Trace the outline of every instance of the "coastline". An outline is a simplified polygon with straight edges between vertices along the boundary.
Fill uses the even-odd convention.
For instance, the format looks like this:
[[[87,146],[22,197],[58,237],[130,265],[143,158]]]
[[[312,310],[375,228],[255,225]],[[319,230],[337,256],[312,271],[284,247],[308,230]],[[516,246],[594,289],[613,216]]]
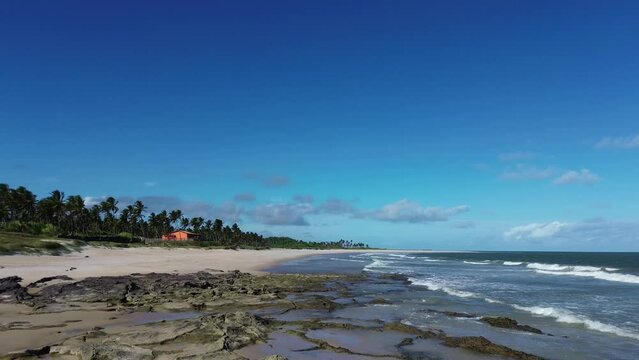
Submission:
[[[120,276],[138,273],[151,273],[155,272],[183,274],[216,270],[228,271],[237,270],[254,274],[264,274],[267,269],[284,262],[310,256],[361,252],[398,253],[433,252],[428,250],[355,249],[332,249],[322,250],[290,249],[246,250],[175,248],[146,247],[128,248],[85,247],[80,251],[62,255],[47,255],[23,254],[0,256],[0,278],[18,276],[22,278],[22,284],[27,284],[45,277],[65,275],[77,280],[90,277],[109,276]]]
[[[568,348],[584,341],[601,344],[610,350],[619,349],[619,359],[625,359],[624,346],[633,349],[631,341],[587,329],[589,324],[564,326],[545,314],[532,313],[491,293],[490,297],[503,300],[484,301],[478,294],[445,282],[448,275],[494,273],[500,268],[506,275],[535,273],[522,262],[483,260],[488,254],[453,254],[443,251],[383,250],[247,250],[139,248],[85,248],[82,252],[59,256],[14,255],[0,258],[0,265],[13,262],[0,277],[0,358],[28,358],[32,351],[55,355],[80,354],[88,346],[107,353],[114,351],[136,351],[143,355],[140,359],[178,359],[171,354],[196,354],[233,359],[261,360],[276,353],[290,359],[312,359],[323,358],[360,359],[365,356],[399,359],[409,358],[482,359],[496,355],[515,359],[572,358],[581,352]],[[242,345],[227,345],[228,339],[205,337],[209,332],[224,334],[228,325],[239,332]],[[170,335],[178,329],[190,329],[185,337]],[[465,261],[436,259],[438,252],[442,257],[459,256]],[[26,280],[6,277],[28,271]],[[116,341],[123,338],[132,339],[123,345]],[[299,349],[309,349],[307,354],[298,353]]]
[[[348,275],[269,274],[255,275],[236,271],[222,272],[201,272],[189,274],[156,273],[120,276],[100,276],[77,281],[65,277],[47,278],[23,287],[17,284],[17,279],[4,279],[0,317],[0,359],[31,359],[43,356],[54,359],[92,359],[121,358],[147,360],[156,359],[219,359],[252,360],[315,359],[319,358],[352,360],[374,358],[386,359],[443,358],[472,360],[498,357],[525,360],[542,360],[538,356],[495,343],[483,337],[450,335],[440,329],[416,327],[393,318],[379,317],[379,311],[392,301],[379,295],[379,289],[385,289],[385,296],[391,296],[393,290],[405,286],[407,277],[391,275],[372,276],[364,274]],[[368,311],[368,315],[351,312]]]

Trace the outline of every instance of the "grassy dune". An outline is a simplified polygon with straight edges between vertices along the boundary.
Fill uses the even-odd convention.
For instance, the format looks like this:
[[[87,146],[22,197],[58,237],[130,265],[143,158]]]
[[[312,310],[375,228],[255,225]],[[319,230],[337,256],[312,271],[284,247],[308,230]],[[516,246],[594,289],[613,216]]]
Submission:
[[[18,253],[40,253],[59,254],[69,252],[78,248],[80,244],[76,241],[52,239],[43,237],[19,233],[0,232],[0,255],[8,255]]]

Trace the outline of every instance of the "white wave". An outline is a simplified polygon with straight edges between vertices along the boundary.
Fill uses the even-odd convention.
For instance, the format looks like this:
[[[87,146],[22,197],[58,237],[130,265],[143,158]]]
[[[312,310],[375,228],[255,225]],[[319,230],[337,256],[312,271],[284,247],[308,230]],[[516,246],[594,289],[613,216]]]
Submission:
[[[485,299],[484,297],[484,300],[490,303],[494,303],[503,304],[503,302],[501,301],[486,297]]]
[[[411,259],[415,259],[415,257],[406,255],[404,254],[385,254],[390,257],[404,258]]]
[[[527,268],[543,270],[554,271],[559,271],[566,270],[570,267],[568,266],[567,266],[556,264],[531,263],[530,263],[526,265]]]
[[[441,262],[445,260],[436,259],[424,258],[423,260],[426,262]]]
[[[503,265],[512,266],[516,266],[521,265],[524,263],[522,262],[505,261],[504,260]]]
[[[485,261],[478,262],[472,261],[462,261],[467,264],[482,265],[486,265],[491,263],[491,262],[487,260]]]
[[[639,340],[639,334],[633,332],[616,326],[607,324],[594,320],[588,318],[584,316],[576,314],[564,309],[549,307],[543,307],[537,306],[527,307],[515,305],[511,305],[516,309],[537,315],[555,318],[558,322],[582,325],[589,329],[607,333],[611,333],[620,336]]]
[[[424,286],[430,290],[437,291],[442,291],[450,295],[456,296],[464,298],[475,297],[479,297],[477,294],[470,292],[455,289],[445,284],[430,280],[413,278],[408,279],[413,285]]]
[[[340,258],[331,258],[329,259],[334,261],[338,261],[355,262],[364,263],[367,261],[361,260],[352,259]]]
[[[534,271],[541,274],[554,275],[564,275],[585,277],[589,277],[601,280],[620,282],[628,283],[639,284],[639,276],[635,275],[618,273],[614,273],[603,271],[558,271],[538,270]]]
[[[584,266],[580,265],[567,265],[551,264],[535,263],[527,264],[527,267],[532,269],[548,271],[567,271],[590,272],[595,272],[606,271],[611,272],[617,271],[621,270],[617,268],[607,267]]]
[[[381,271],[376,269],[384,268],[388,268],[390,263],[390,262],[377,259],[373,259],[373,262],[367,265],[363,268],[364,271],[373,272],[381,272]]]

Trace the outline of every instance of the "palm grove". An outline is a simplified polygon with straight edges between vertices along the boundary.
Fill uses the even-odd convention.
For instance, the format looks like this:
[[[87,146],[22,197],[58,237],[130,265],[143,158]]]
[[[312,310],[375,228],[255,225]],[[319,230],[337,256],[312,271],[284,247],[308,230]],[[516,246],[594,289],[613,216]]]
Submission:
[[[190,231],[199,234],[199,241],[216,245],[234,247],[241,246],[262,247],[325,248],[360,248],[369,246],[362,243],[355,243],[343,240],[331,242],[309,242],[283,237],[265,237],[253,232],[243,232],[236,223],[226,226],[221,219],[212,220],[201,217],[188,218],[178,209],[148,213],[145,205],[139,200],[125,206],[120,204],[114,197],[108,197],[98,204],[87,206],[82,196],[76,195],[67,196],[59,190],[52,191],[48,196],[38,200],[35,194],[23,186],[14,189],[5,184],[0,184],[0,228],[5,231],[27,233],[38,235],[57,236],[91,240],[139,241],[144,238],[159,238],[164,234],[178,229]]]

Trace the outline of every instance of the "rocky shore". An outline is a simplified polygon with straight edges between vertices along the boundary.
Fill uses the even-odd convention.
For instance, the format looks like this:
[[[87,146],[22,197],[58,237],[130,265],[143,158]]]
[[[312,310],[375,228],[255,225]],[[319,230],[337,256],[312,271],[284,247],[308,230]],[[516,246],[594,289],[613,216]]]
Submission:
[[[398,321],[349,319],[344,310],[373,306],[390,306],[389,301],[380,296],[363,299],[352,294],[359,283],[372,282],[378,287],[404,285],[406,279],[400,276],[342,275],[254,275],[238,272],[209,271],[190,274],[133,274],[126,276],[94,277],[76,281],[67,276],[56,276],[42,279],[22,287],[20,277],[0,278],[0,304],[3,308],[0,326],[3,359],[25,359],[46,357],[52,359],[315,359],[392,359],[483,358],[542,359],[537,356],[494,343],[483,337],[455,337],[437,329],[415,327]],[[488,325],[539,334],[541,330],[522,325],[511,319],[483,317],[482,321]],[[28,346],[21,346],[24,337],[28,337]]]

